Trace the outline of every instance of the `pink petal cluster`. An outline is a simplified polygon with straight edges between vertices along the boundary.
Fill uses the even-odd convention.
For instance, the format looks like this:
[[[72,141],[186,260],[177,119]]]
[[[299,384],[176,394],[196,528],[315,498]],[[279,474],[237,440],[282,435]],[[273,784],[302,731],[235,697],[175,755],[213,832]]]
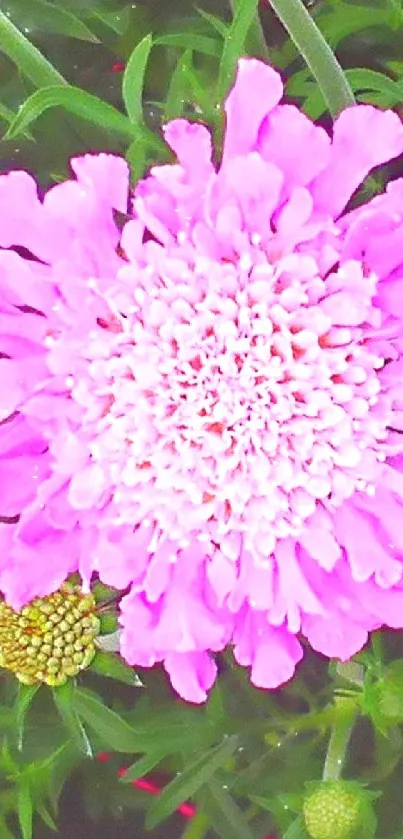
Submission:
[[[403,128],[396,114],[361,105],[347,109],[336,121],[332,139],[293,106],[279,104],[283,88],[277,72],[256,60],[240,60],[236,83],[226,102],[226,131],[221,165],[213,165],[210,135],[205,127],[175,119],[164,132],[178,162],[153,168],[130,198],[130,219],[120,232],[114,216],[128,211],[128,172],[124,160],[102,154],[73,160],[74,180],[52,187],[40,201],[34,180],[22,171],[0,177],[0,588],[14,608],[54,590],[74,570],[88,583],[95,572],[106,583],[128,591],[121,603],[121,652],[129,663],[148,667],[162,661],[176,691],[191,702],[203,702],[217,672],[211,654],[231,643],[237,662],[250,667],[253,684],[271,689],[289,679],[302,656],[301,635],[326,656],[347,659],[362,647],[369,631],[381,626],[403,628],[403,309],[403,179],[390,184],[385,194],[343,216],[348,201],[370,170],[403,152]]]

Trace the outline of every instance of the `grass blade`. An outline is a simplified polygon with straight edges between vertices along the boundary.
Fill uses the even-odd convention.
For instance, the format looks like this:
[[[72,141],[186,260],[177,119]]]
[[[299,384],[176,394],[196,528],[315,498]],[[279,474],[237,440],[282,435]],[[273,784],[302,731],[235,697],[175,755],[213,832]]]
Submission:
[[[57,84],[61,85],[68,84],[64,78],[42,54],[18,29],[10,20],[5,13],[0,10],[0,51],[10,59],[17,67],[20,73],[34,84],[34,86],[39,88]]]
[[[36,694],[39,689],[39,685],[26,685],[20,684],[19,686],[15,709],[16,713],[17,746],[17,747],[20,752],[23,746],[24,733],[26,716]]]
[[[29,785],[20,781],[19,785],[17,805],[19,822],[23,839],[32,839],[33,831],[33,804]]]
[[[11,139],[26,131],[27,127],[38,119],[48,109],[54,107],[61,107],[68,112],[87,120],[95,125],[99,126],[105,130],[118,134],[127,139],[133,139],[134,135],[133,127],[127,117],[109,104],[79,88],[73,86],[51,85],[35,92],[25,101],[7,132],[5,139]]]
[[[53,697],[56,707],[65,726],[78,750],[87,757],[93,757],[92,748],[88,737],[79,717],[77,712],[74,707],[74,685],[71,681],[65,684],[53,689]]]
[[[125,105],[126,111],[131,122],[135,124],[141,124],[144,122],[143,109],[143,94],[145,74],[148,61],[153,42],[151,35],[147,35],[134,49],[128,61],[123,77],[122,92]]]
[[[208,815],[210,822],[214,827],[215,832],[224,839],[228,839],[228,835],[233,839],[254,839],[253,835],[248,825],[244,815],[232,797],[219,786],[209,782],[203,792],[202,799],[202,810]]]
[[[178,32],[165,35],[157,38],[154,43],[157,46],[175,47],[187,50],[192,50],[210,56],[217,57],[221,55],[222,45],[218,39],[196,33],[182,32]]]
[[[239,0],[235,9],[232,22],[227,31],[224,41],[224,45],[219,70],[217,95],[218,101],[222,101],[229,87],[233,80],[236,64],[239,59],[245,52],[245,43],[250,29],[258,10],[259,0]]]
[[[147,828],[151,829],[176,810],[179,805],[194,795],[203,785],[207,783],[226,762],[236,749],[239,741],[237,736],[231,736],[224,740],[220,744],[187,765],[183,772],[167,785],[159,797],[150,808],[146,821]]]
[[[35,29],[41,31],[46,31],[81,40],[95,43],[99,42],[97,36],[74,14],[70,11],[45,0],[13,0],[12,7],[12,13],[16,23],[26,27],[26,31],[29,29]]]

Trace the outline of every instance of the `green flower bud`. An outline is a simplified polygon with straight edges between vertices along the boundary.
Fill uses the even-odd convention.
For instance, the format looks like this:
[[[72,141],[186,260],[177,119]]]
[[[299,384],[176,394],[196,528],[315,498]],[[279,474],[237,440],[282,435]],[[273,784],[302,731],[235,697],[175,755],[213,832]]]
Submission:
[[[66,583],[56,592],[44,598],[37,598],[17,612],[0,600],[0,666],[13,672],[20,682],[27,684],[43,682],[51,686],[57,686],[65,683],[68,677],[73,677],[90,665],[96,651],[94,641],[100,630],[100,622],[95,614],[96,604],[92,595],[83,595],[79,587]]]
[[[371,807],[367,794],[357,783],[340,781],[325,781],[306,797],[303,806],[303,812],[306,830],[311,839],[357,839],[363,835],[363,827]]]

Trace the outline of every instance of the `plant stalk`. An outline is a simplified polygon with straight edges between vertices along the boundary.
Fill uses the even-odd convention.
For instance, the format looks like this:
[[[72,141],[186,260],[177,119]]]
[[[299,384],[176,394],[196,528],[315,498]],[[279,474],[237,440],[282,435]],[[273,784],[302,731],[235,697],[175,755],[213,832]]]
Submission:
[[[301,0],[270,0],[271,5],[300,53],[303,57],[317,82],[326,102],[332,117],[336,117],[341,111],[355,103],[353,92],[339,62],[306,8]]]

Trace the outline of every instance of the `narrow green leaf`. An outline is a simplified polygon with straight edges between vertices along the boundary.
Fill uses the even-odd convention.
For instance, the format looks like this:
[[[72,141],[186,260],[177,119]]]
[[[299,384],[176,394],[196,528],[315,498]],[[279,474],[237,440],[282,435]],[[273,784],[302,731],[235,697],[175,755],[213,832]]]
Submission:
[[[222,46],[217,39],[196,33],[184,32],[180,32],[160,36],[154,42],[155,46],[162,46],[175,47],[183,49],[190,49],[200,53],[216,57],[221,55]]]
[[[383,107],[392,107],[402,101],[403,95],[403,83],[394,81],[384,74],[370,69],[360,68],[354,68],[346,71],[346,75],[352,87],[355,92],[366,90],[375,91],[382,94]]]
[[[9,108],[0,102],[0,121],[4,121],[7,125],[11,125],[16,118],[17,114]],[[27,130],[24,135],[27,139],[32,140],[34,139],[31,133]],[[1,136],[0,139],[4,139]]]
[[[112,653],[99,651],[96,655],[91,664],[90,669],[97,674],[105,677],[112,678],[117,681],[136,687],[143,687],[143,684],[134,669],[123,662],[119,656]]]
[[[239,0],[236,7],[232,22],[227,31],[224,41],[224,45],[219,70],[217,93],[218,101],[222,100],[227,92],[229,87],[233,80],[236,63],[245,51],[245,43],[248,33],[257,13],[259,0]]]
[[[334,118],[345,108],[355,103],[352,91],[345,75],[333,52],[301,0],[270,0],[272,6],[283,25],[314,76],[329,108],[330,113]]]
[[[94,8],[91,13],[92,17],[96,18],[102,22],[106,27],[114,32],[118,35],[123,35],[128,27],[130,20],[130,15],[131,9],[129,5],[116,11],[107,11],[102,8]]]
[[[0,10],[0,51],[8,57],[17,67],[21,74],[32,82],[35,86],[39,88],[57,84],[60,85],[68,84],[64,78],[42,54],[18,29],[10,20],[7,15]]]
[[[151,35],[147,35],[134,49],[129,59],[123,76],[122,93],[125,105],[126,111],[131,122],[135,124],[141,124],[144,122],[143,109],[143,93],[145,74],[148,61],[153,42]]]
[[[284,834],[283,839],[309,839],[305,829],[302,817],[299,817],[295,820],[294,820],[290,826]]]
[[[148,158],[148,143],[143,139],[139,138],[132,142],[126,151],[125,156],[130,168],[131,180],[132,183],[137,183],[143,176],[147,170]]]
[[[247,31],[245,41],[245,50],[246,54],[270,61],[271,55],[267,45],[264,31],[260,19],[259,6]],[[229,0],[230,5],[234,14],[242,0]]]
[[[14,120],[16,115],[15,114],[11,109],[4,105],[5,104],[0,103],[0,120],[2,120],[8,124],[9,124]]]
[[[188,764],[182,773],[176,776],[173,781],[166,786],[161,794],[151,807],[147,816],[146,825],[149,830],[154,827],[177,809],[180,804],[190,798],[205,784],[209,781],[235,751],[238,745],[238,737],[234,735],[224,740],[217,746]]]
[[[39,814],[43,821],[49,828],[51,830],[58,833],[58,828],[51,814],[45,805],[43,801],[39,800],[35,802],[35,811]]]
[[[52,85],[35,92],[26,100],[6,134],[5,139],[13,138],[22,133],[48,109],[54,107],[61,107],[70,113],[85,119],[94,124],[126,138],[133,138],[133,129],[128,118],[111,105],[79,88],[71,86]]]
[[[228,25],[217,16],[204,10],[201,8],[197,7],[196,10],[200,16],[204,18],[212,27],[216,31],[224,38],[226,37],[228,30]]]
[[[92,757],[93,753],[91,745],[88,737],[77,712],[74,706],[74,695],[75,689],[73,681],[69,681],[64,684],[53,689],[53,697],[56,707],[65,726],[78,750],[87,757]]]
[[[202,809],[209,817],[210,822],[214,827],[214,831],[224,839],[228,839],[229,835],[233,839],[254,839],[253,835],[241,810],[231,796],[218,784],[208,783],[203,791],[202,798]]]
[[[175,68],[170,77],[169,85],[164,105],[164,120],[170,120],[182,116],[189,92],[189,85],[187,79],[187,73],[192,66],[192,56],[193,54],[191,50],[185,50],[178,60]]]
[[[138,713],[133,712],[132,719],[139,733],[138,751],[150,751],[159,748],[163,748],[172,753],[181,753],[186,754],[206,749],[220,740],[225,732],[225,726],[221,722],[212,724],[202,709],[193,709],[181,707],[152,712],[149,708]]]
[[[39,685],[27,685],[19,684],[15,708],[16,716],[17,742],[17,746],[18,750],[22,750],[23,744],[24,732],[26,716],[30,706],[36,694],[39,689]]]
[[[102,700],[84,689],[77,688],[74,693],[74,708],[80,717],[99,737],[104,744],[118,752],[126,753],[133,751],[141,751],[141,746],[138,745],[138,733],[130,726],[116,713],[107,707]]]
[[[18,817],[23,839],[32,839],[33,829],[33,804],[31,796],[31,792],[28,784],[20,781],[19,786],[17,803],[18,813]]]
[[[215,106],[214,97],[211,90],[202,80],[193,66],[193,54],[191,50],[186,50],[180,58],[174,72],[171,77],[170,85],[165,105],[165,119],[173,118],[183,114],[183,106],[189,103],[197,104],[200,109],[202,118],[208,123],[212,125],[216,125],[219,118],[219,114]]]
[[[356,4],[339,2],[333,6],[326,5],[326,14],[322,14],[318,15],[317,23],[322,33],[332,48],[334,50],[343,39],[353,34],[374,26],[392,26],[393,15],[382,5],[372,7],[368,4]]]
[[[167,756],[167,750],[163,748],[157,748],[142,757],[130,766],[120,780],[124,783],[130,783],[142,777],[152,771],[155,767],[159,765],[163,759]]]
[[[36,29],[95,43],[100,41],[97,37],[76,15],[60,6],[56,5],[45,0],[13,0],[12,5],[12,16],[17,25],[23,26],[30,30]]]

